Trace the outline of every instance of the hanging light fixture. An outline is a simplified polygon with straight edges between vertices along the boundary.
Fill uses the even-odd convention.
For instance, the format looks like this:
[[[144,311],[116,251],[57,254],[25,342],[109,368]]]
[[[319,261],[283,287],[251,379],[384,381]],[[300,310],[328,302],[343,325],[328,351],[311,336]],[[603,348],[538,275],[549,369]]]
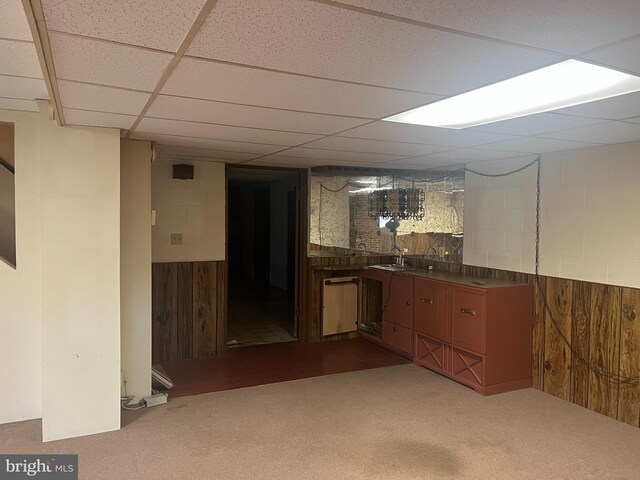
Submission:
[[[425,194],[423,189],[409,188],[395,188],[386,190],[376,190],[369,193],[369,216],[371,219],[386,218],[392,218],[404,220],[423,220],[425,211],[424,206]]]

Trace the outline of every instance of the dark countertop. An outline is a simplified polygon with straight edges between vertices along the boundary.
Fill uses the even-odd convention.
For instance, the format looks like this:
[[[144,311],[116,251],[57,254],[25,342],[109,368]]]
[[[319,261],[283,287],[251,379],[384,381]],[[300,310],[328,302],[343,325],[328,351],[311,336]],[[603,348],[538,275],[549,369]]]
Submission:
[[[495,288],[516,286],[523,285],[527,285],[526,283],[504,280],[488,278],[481,278],[469,275],[458,273],[441,272],[432,270],[416,269],[397,270],[380,266],[371,265],[365,268],[375,269],[392,273],[449,282],[451,283],[479,288]],[[474,279],[476,281],[482,283],[474,283]]]

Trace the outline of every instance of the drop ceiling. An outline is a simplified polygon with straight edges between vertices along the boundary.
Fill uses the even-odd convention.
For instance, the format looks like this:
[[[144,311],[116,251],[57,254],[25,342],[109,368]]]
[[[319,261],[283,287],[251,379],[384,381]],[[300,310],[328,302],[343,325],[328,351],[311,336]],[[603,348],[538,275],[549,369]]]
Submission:
[[[381,122],[384,117],[574,57],[640,76],[640,3],[636,0],[577,0],[534,2],[507,0],[207,0],[141,0],[128,3],[116,0],[33,0],[26,5],[44,16],[45,57],[49,56],[54,70],[50,79],[64,124],[120,128],[126,138],[155,140],[160,157],[221,161],[244,164],[301,167],[332,165],[411,169],[446,168],[453,165],[635,141],[640,141],[640,93],[464,130],[454,130]],[[4,0],[0,6],[0,108],[36,110],[34,99],[48,97],[30,29],[20,0]]]

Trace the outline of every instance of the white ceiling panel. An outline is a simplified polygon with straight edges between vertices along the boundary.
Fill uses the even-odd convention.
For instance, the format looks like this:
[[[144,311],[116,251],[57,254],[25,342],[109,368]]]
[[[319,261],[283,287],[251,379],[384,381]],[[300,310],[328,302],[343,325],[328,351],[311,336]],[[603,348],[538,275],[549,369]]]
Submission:
[[[299,157],[285,157],[277,155],[271,155],[257,160],[253,160],[245,163],[247,165],[254,165],[277,166],[296,168],[304,168],[328,165],[328,163],[318,159]],[[364,166],[362,162],[342,161],[331,162],[332,165],[350,166]]]
[[[583,142],[595,142],[605,144],[610,144],[636,141],[640,141],[640,124],[614,121],[609,121],[594,125],[559,131],[545,134],[546,137],[551,138]]]
[[[430,144],[457,147],[473,146],[516,138],[511,135],[488,133],[466,130],[458,130],[415,125],[404,124],[393,122],[378,121],[367,125],[358,127],[340,135],[355,138],[362,138],[401,142]]]
[[[59,80],[58,86],[63,107],[88,110],[135,115],[139,114],[150,96],[149,93],[138,92],[109,87],[92,85],[62,80]]]
[[[302,147],[297,147],[286,150],[279,153],[280,156],[289,156],[321,159],[329,161],[338,159],[343,160],[361,162],[383,162],[407,158],[403,155],[396,155],[356,152],[350,151],[342,151],[318,149]]]
[[[635,38],[607,47],[596,50],[583,56],[585,58],[613,68],[623,70],[636,75],[640,75],[640,36]],[[640,20],[640,16],[635,19],[636,23]],[[640,7],[640,2],[635,2]],[[640,30],[640,26],[637,28]]]
[[[504,151],[509,152],[538,153],[546,153],[576,149],[591,147],[599,145],[594,141],[588,143],[585,141],[570,141],[547,138],[531,137],[522,137],[515,139],[477,147],[480,149],[487,149]]]
[[[169,135],[176,135],[244,142],[277,145],[294,146],[320,138],[321,137],[317,135],[283,132],[272,130],[265,130],[230,126],[157,119],[144,117],[137,127],[136,132],[155,133]]]
[[[21,0],[2,0],[0,3],[0,9],[2,13],[0,16],[0,38],[34,41],[24,11]]]
[[[39,62],[34,44],[30,42],[4,40],[0,39],[0,74],[36,78],[43,78]]]
[[[599,123],[603,120],[551,113],[542,113],[540,114],[532,115],[493,123],[479,126],[468,130],[517,135],[537,135],[556,130],[571,128]]]
[[[50,31],[58,31],[175,52],[179,47],[205,2],[205,0],[141,0],[132,1],[110,0],[93,1],[81,0],[41,0],[47,26]]]
[[[64,112],[65,120],[67,124],[72,125],[93,126],[115,128],[126,130],[130,128],[137,117],[135,116],[111,113],[96,112],[66,108],[65,107]]]
[[[358,85],[246,67],[184,57],[163,88],[161,93],[220,101],[319,113],[375,118],[383,117],[432,102],[445,97],[440,96]]]
[[[555,112],[558,113],[600,119],[606,119],[619,120],[635,116],[640,115],[640,92],[633,93],[579,105],[558,110]]]
[[[33,100],[34,99],[48,99],[48,94],[45,82],[43,79],[37,79],[18,77],[0,75],[0,96],[4,97]]]
[[[223,160],[227,162],[242,162],[259,157],[261,155],[240,152],[226,151],[211,149],[194,148],[173,146],[157,145],[157,151],[159,156],[167,158],[169,157],[174,159],[191,157],[189,158],[206,158],[210,159]]]
[[[19,99],[11,98],[6,98],[0,97],[0,109],[14,110],[27,111],[39,111],[38,106],[36,102],[32,100]]]
[[[577,53],[639,33],[640,3],[636,0],[617,0],[613,2],[598,0],[531,1],[495,0],[339,0],[340,2],[410,19],[485,36],[571,54]]]
[[[204,122],[227,125],[279,130],[300,133],[331,134],[366,123],[370,120],[317,114],[304,113],[216,102],[205,100],[167,96],[162,95],[157,97],[147,112],[148,117]]]
[[[125,46],[98,40],[55,33],[50,33],[50,39],[57,78],[148,91],[152,91],[171,59],[172,55],[144,49]]]
[[[426,160],[432,159],[438,161],[449,161],[452,163],[458,163],[462,161],[486,161],[521,157],[526,155],[525,153],[512,151],[501,151],[476,148],[465,148],[456,150],[448,151],[444,153],[431,155],[422,157]]]
[[[558,55],[447,33],[355,12],[320,3],[284,0],[219,0],[187,52],[191,55],[323,77],[412,90],[437,94],[453,94],[462,92],[557,62],[562,58]]]
[[[238,152],[250,154],[254,156],[269,154],[283,149],[285,146],[230,141],[179,136],[142,133],[133,133],[131,138],[146,140],[151,140],[166,146],[173,146],[181,148],[192,147],[199,149],[205,149],[232,152]]]
[[[340,150],[356,152],[373,153],[397,155],[419,155],[450,150],[452,147],[411,143],[406,143],[392,142],[364,139],[341,137],[334,136],[325,138],[310,143],[305,147],[312,148],[335,150]]]

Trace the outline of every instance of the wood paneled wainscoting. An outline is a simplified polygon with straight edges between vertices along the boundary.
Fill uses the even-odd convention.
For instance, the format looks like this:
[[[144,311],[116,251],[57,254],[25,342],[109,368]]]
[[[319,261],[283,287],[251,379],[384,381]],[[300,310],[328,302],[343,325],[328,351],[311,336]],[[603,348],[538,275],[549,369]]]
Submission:
[[[152,362],[158,362],[214,355],[224,352],[226,346],[226,285],[227,267],[224,261],[205,262],[153,263],[152,271]]]
[[[534,275],[479,267],[441,263],[437,265],[438,270],[459,272],[479,277],[506,279],[531,283],[534,287],[533,356],[532,370],[534,387],[550,394],[634,426],[640,426],[640,320],[640,289],[630,288],[541,276],[538,289]],[[545,291],[548,311],[544,307],[541,289]],[[558,330],[569,342],[569,346],[563,339]],[[552,318],[557,322],[557,329],[552,322]]]

